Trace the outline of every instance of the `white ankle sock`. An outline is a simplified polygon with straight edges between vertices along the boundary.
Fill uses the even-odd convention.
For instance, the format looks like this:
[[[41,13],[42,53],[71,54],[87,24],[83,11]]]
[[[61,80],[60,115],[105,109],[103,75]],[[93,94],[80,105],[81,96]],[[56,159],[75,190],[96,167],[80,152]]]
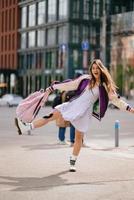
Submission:
[[[77,158],[78,157],[72,154],[70,158],[72,160],[76,160]]]

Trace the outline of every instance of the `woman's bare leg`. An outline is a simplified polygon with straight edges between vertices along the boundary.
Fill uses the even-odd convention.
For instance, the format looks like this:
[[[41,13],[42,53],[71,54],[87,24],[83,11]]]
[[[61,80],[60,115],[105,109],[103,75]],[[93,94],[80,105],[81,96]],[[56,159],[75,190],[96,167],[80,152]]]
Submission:
[[[60,116],[61,114],[58,110],[54,110],[53,112],[46,116],[45,116],[42,118],[36,120],[31,123],[23,124],[25,123],[21,122],[18,118],[15,118],[15,124],[18,130],[19,135],[20,135],[27,132],[27,133],[33,129],[35,128],[39,128],[39,127],[43,126],[49,122],[54,120]]]
[[[49,114],[51,115],[45,116],[42,118],[38,119],[34,121],[33,122],[32,124],[34,128],[38,128],[45,125],[51,121],[56,120],[56,118],[57,118],[61,115],[59,111],[57,110],[55,110],[51,113]]]
[[[73,151],[72,155],[70,159],[70,170],[71,172],[75,172],[76,170],[75,165],[77,157],[78,156],[82,146],[83,134],[84,133],[79,132],[81,131],[75,130],[75,141],[73,149]]]
[[[76,130],[75,131],[75,141],[73,149],[73,154],[74,156],[78,156],[81,148],[82,146],[83,135],[80,131]]]

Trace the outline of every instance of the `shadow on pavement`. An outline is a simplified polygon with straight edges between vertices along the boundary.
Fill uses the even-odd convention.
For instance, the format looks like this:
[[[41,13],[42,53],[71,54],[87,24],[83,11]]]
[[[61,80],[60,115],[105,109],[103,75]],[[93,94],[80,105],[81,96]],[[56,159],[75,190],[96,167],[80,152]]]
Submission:
[[[68,145],[54,144],[47,144],[43,143],[45,144],[31,145],[26,145],[21,147],[24,148],[25,148],[29,150],[43,150],[54,149],[67,148],[70,146]]]
[[[13,187],[16,187],[13,189],[14,188],[8,190],[13,191],[33,191],[44,190],[48,190],[57,187],[64,186],[89,185],[105,185],[108,183],[126,182],[134,182],[134,179],[125,179],[101,180],[86,182],[75,182],[77,183],[72,182],[68,182],[68,180],[61,177],[60,176],[71,172],[67,171],[64,171],[53,175],[48,175],[50,176],[40,178],[36,177],[16,177],[0,176],[0,179],[2,179],[5,181],[0,181],[0,185],[5,185]]]

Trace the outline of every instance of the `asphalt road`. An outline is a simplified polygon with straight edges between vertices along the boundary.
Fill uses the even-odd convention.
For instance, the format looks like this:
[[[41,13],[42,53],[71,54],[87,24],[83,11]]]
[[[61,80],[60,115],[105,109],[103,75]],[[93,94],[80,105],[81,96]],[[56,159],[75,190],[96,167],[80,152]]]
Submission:
[[[69,199],[78,200],[134,200],[134,129],[134,115],[117,110],[109,110],[101,123],[94,119],[92,120],[91,127],[85,139],[89,144],[91,148],[82,148],[80,155],[77,162],[77,172],[73,173],[68,171],[69,165],[69,157],[73,149],[66,145],[57,145],[57,134],[58,128],[56,127],[54,122],[42,128],[33,131],[31,135],[26,135],[18,136],[14,124],[15,108],[0,108],[0,109],[0,200],[63,200],[71,200]],[[119,143],[119,147],[115,149],[114,130],[115,119],[120,121],[120,128],[119,132],[120,138]],[[48,107],[40,112],[40,116],[49,111],[50,107]],[[66,138],[67,140],[69,137],[69,129],[67,129]]]

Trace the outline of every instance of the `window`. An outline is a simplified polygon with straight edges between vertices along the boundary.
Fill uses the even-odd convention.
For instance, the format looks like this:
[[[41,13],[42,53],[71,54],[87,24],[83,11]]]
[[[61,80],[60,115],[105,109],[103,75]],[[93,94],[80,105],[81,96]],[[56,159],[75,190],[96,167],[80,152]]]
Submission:
[[[47,45],[54,45],[56,42],[56,31],[53,27],[52,29],[48,29],[47,32]]]
[[[40,47],[44,47],[45,43],[45,30],[38,30],[37,35],[37,46]]]
[[[22,33],[21,36],[21,49],[25,49],[26,47],[26,33]]]
[[[94,45],[96,45],[96,35],[97,37],[96,33],[96,29],[94,28],[93,27],[90,33],[91,35],[90,39],[91,37],[91,43]]]
[[[12,23],[13,21],[12,26],[12,30],[16,29],[15,28],[15,24],[16,25],[15,23],[16,19],[16,13],[17,15],[16,10],[17,9],[13,8],[12,13]]]
[[[8,21],[10,21],[11,20],[12,12],[11,8],[10,10],[9,8]],[[11,23],[9,23],[8,25],[8,29],[10,32],[11,28]],[[22,23],[22,18],[21,20],[21,25]],[[2,27],[1,26],[1,28],[2,28]]]
[[[2,9],[0,12],[1,17],[1,21],[5,20],[4,19],[4,11]],[[4,23],[1,23],[1,32],[4,32]],[[10,23],[9,24],[10,26]]]
[[[111,11],[110,6],[110,2],[111,1],[107,0],[106,1],[105,7],[107,15],[108,14],[112,14],[110,13]]]
[[[56,56],[55,52],[47,52],[46,55],[46,69],[51,69],[55,67],[55,64]]]
[[[36,9],[35,4],[31,5],[29,7],[29,26],[35,26],[35,17]]]
[[[72,42],[74,43],[78,43],[79,41],[79,26],[77,25],[72,25]]]
[[[44,24],[45,22],[45,17],[46,5],[46,1],[41,1],[43,2],[39,2],[38,5],[38,25]]]
[[[36,76],[35,79],[35,90],[40,90],[41,86],[41,76]]]
[[[36,55],[36,68],[39,69],[43,68],[43,64],[44,66],[43,62],[44,58],[44,54],[42,52],[38,52]]]
[[[75,68],[79,68],[79,54],[78,50],[73,50],[73,67]]]
[[[88,40],[89,36],[89,27],[87,26],[83,26],[83,40]]]
[[[8,10],[5,10],[5,22],[7,22],[7,18],[8,14],[7,15]],[[8,23],[5,23],[5,32],[7,32],[7,27]],[[13,15],[14,17],[14,12],[12,13],[12,17],[13,19],[12,20],[14,19]],[[13,23],[12,24],[15,22],[13,21],[12,21]],[[13,27],[12,28],[13,30]]]
[[[31,53],[27,55],[27,67],[28,69],[32,69],[34,66],[34,54]]]
[[[89,11],[90,5],[89,4],[89,0],[83,0],[83,19],[88,20],[89,20]]]
[[[93,18],[96,19],[100,17],[100,0],[95,0],[93,7]]]
[[[80,5],[80,1],[79,0],[76,0],[72,1],[72,17],[75,18],[79,18]]]
[[[3,36],[1,36],[1,51],[3,51]],[[10,38],[10,35],[9,36]],[[10,40],[9,39],[9,41],[10,41]],[[9,48],[9,50],[10,50],[10,49]]]
[[[25,61],[25,56],[23,55],[19,55],[19,67],[20,69],[24,69],[25,63],[24,65]]]
[[[67,18],[68,6],[68,0],[59,0],[59,18],[60,20],[65,19]]]
[[[0,76],[0,83],[3,83],[4,81],[4,74],[1,73]]]
[[[66,58],[67,51],[67,45],[63,44],[61,45],[60,46],[58,54],[58,68],[62,68],[61,69],[65,67],[66,63],[67,56]]]
[[[27,46],[31,47],[35,47],[35,31],[32,31],[28,33],[28,43],[29,45]]]
[[[56,0],[49,0],[48,3],[48,22],[52,22],[56,20]]]
[[[68,34],[67,30],[67,26],[62,26],[58,28],[58,44],[67,43]]]

